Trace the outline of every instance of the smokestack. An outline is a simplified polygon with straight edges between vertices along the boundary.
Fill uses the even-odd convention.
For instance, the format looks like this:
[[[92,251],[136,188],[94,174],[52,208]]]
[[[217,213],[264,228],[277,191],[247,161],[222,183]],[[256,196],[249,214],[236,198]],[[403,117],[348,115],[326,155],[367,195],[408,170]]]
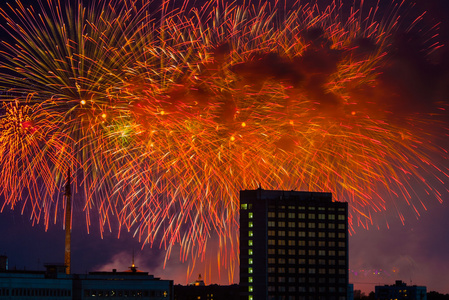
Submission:
[[[0,271],[7,271],[8,269],[8,259],[6,255],[0,255]]]
[[[66,274],[70,274],[71,270],[71,189],[70,185],[71,181],[71,177],[70,168],[68,168],[67,173],[67,180],[65,189],[66,203],[65,227],[65,254],[64,263],[66,267]]]

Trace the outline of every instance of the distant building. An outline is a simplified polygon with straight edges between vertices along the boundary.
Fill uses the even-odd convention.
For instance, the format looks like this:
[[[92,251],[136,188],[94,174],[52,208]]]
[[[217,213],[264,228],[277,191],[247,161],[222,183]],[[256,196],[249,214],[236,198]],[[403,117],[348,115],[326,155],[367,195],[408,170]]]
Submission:
[[[256,190],[245,190],[240,192],[240,275],[241,299],[252,300],[291,299],[300,300],[307,299],[346,300],[351,291],[348,291],[348,204],[341,202],[333,202],[331,193],[266,190],[260,188]]]
[[[198,279],[192,283],[186,286],[178,285],[174,285],[174,300],[230,300],[239,298],[239,286],[235,284],[227,286],[221,285],[206,285],[202,279],[200,274]]]
[[[6,270],[0,271],[0,300],[20,300],[24,299],[43,300],[51,299],[58,300],[108,299],[111,297],[116,300],[134,298],[153,300],[173,300],[173,281],[169,280],[161,280],[145,272],[139,271],[133,264],[129,271],[121,272],[114,270],[111,272],[91,272],[87,274],[65,274],[65,265],[46,265],[46,271],[28,271]]]
[[[427,300],[427,290],[425,286],[418,286],[414,285],[412,286],[408,286],[400,280],[397,280],[394,285],[375,286],[375,300],[388,300],[392,299],[397,300]]]

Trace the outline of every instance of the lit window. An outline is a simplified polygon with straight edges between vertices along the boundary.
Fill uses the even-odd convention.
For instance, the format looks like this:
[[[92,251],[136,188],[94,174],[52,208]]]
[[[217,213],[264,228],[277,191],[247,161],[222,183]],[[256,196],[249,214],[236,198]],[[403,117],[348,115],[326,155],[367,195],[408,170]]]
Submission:
[[[253,222],[249,222],[248,226],[251,227],[253,227]]]
[[[294,222],[288,222],[288,227],[291,228],[295,228],[296,223]]]
[[[253,268],[251,267],[249,268],[248,269],[248,273],[252,274],[253,272]]]
[[[278,218],[285,218],[285,213],[281,212],[278,213]]]
[[[248,280],[249,283],[252,283],[253,281],[253,277],[249,277]]]
[[[250,291],[248,292],[253,292],[253,286],[249,286],[248,290]]]
[[[345,220],[345,215],[338,215],[338,220]]]
[[[249,249],[248,252],[249,255],[253,255],[253,250],[251,249]]]
[[[329,220],[335,220],[335,215],[333,214],[329,214],[328,217]]]
[[[292,218],[291,219],[295,218],[295,213],[288,213],[288,218]]]
[[[275,227],[275,222],[273,221],[268,221],[268,227]]]
[[[303,222],[298,222],[298,227],[301,228],[305,228],[305,223]]]
[[[285,222],[278,222],[278,227],[285,227]]]
[[[247,204],[241,204],[241,208],[242,210],[246,210],[247,208]]]
[[[253,300],[253,296],[251,294],[248,298],[248,300]]]
[[[320,220],[324,220],[325,218],[325,214],[318,214],[318,219]]]
[[[273,212],[268,212],[268,217],[270,218],[274,218],[275,217],[275,213]]]
[[[338,238],[345,238],[346,237],[345,233],[338,233]]]
[[[253,235],[253,231],[249,231],[248,234],[249,237],[252,237]]]
[[[253,264],[253,259],[251,258],[249,258],[248,261],[249,264]]]
[[[301,219],[305,219],[305,214],[303,213],[298,213],[298,218]]]
[[[253,246],[253,240],[248,240],[248,244],[249,246]]]
[[[308,226],[308,228],[315,228],[315,223],[309,223]]]
[[[315,219],[315,214],[309,213],[308,216],[309,219]]]
[[[253,218],[253,213],[251,212],[249,213],[248,214],[248,218]]]
[[[285,231],[278,231],[278,236],[285,236]]]

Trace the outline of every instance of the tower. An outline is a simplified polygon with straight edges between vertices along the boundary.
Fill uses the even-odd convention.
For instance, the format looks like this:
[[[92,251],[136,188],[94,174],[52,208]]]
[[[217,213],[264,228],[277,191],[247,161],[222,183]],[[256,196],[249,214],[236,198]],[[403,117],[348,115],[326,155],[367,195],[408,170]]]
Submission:
[[[70,274],[71,270],[71,188],[70,186],[71,182],[71,178],[70,167],[67,171],[67,180],[65,189],[66,203],[65,226],[65,253],[64,262],[66,269],[66,274]]]
[[[241,298],[249,300],[278,299],[310,299],[343,300],[347,298],[348,278],[348,204],[343,202],[333,202],[331,193],[287,191],[273,191],[260,189],[240,191],[240,276]]]

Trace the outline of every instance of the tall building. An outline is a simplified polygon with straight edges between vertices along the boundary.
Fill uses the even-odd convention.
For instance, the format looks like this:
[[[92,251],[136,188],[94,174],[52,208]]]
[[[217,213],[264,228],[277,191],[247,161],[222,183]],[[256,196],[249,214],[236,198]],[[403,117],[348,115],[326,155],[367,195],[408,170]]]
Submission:
[[[241,299],[254,300],[273,300],[277,299],[296,300],[310,299],[343,300],[347,299],[348,285],[348,204],[344,202],[333,202],[331,193],[266,190],[260,188],[256,190],[245,190],[240,192],[240,273]]]
[[[401,280],[397,280],[394,285],[375,286],[375,300],[388,300],[392,299],[403,300],[407,299],[414,300],[427,300],[427,290],[425,286],[417,286],[415,285],[411,286],[407,286],[407,284],[402,282]]]

